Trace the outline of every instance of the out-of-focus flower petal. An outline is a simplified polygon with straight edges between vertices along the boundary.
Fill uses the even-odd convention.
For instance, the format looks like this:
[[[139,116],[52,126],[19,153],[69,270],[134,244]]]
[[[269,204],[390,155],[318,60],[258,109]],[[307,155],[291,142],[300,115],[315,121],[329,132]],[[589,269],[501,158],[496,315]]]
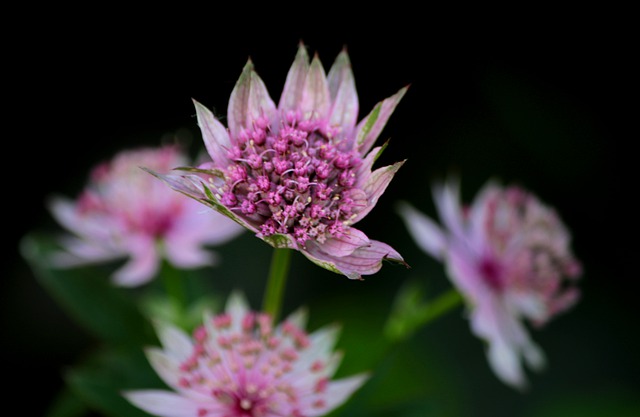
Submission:
[[[194,401],[168,391],[156,390],[127,391],[124,395],[129,401],[137,407],[153,415],[161,417],[192,417],[198,415],[199,405]]]
[[[433,220],[417,210],[408,202],[402,201],[397,204],[397,211],[404,221],[408,231],[420,248],[438,260],[442,260],[445,253],[446,245],[446,236],[439,226]]]

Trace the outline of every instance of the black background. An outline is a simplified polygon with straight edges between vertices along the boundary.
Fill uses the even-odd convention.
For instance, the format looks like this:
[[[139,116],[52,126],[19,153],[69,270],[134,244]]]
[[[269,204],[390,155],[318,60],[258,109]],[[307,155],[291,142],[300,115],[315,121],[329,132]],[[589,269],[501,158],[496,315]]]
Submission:
[[[467,10],[467,18],[406,10],[383,10],[376,19],[357,14],[350,17],[335,9],[325,17],[311,20],[311,12],[293,16],[282,11],[273,17],[252,9],[250,19],[243,13],[192,11],[185,15],[141,16],[125,18],[129,13],[97,14],[82,13],[79,18],[21,19],[20,29],[9,36],[6,54],[4,139],[5,185],[3,202],[8,240],[3,264],[2,305],[3,350],[11,372],[4,378],[21,394],[36,395],[40,411],[60,384],[59,369],[72,362],[90,341],[38,286],[18,252],[17,242],[27,231],[54,226],[44,208],[44,198],[54,192],[74,195],[84,183],[86,172],[98,161],[129,145],[154,144],[167,133],[191,131],[195,147],[198,143],[192,97],[224,116],[228,97],[245,62],[250,56],[276,102],[300,40],[313,52],[318,54],[327,69],[343,46],[347,46],[356,79],[362,118],[376,103],[406,85],[411,86],[380,138],[391,140],[381,163],[408,159],[371,217],[364,220],[361,229],[393,246],[411,247],[391,204],[402,197],[431,214],[429,181],[454,171],[461,174],[463,194],[469,198],[491,176],[524,184],[557,209],[574,235],[574,251],[584,264],[583,301],[557,328],[576,333],[556,356],[581,358],[568,368],[585,387],[619,386],[637,391],[637,269],[636,216],[637,67],[631,67],[637,52],[636,29],[624,22],[625,11],[575,13],[501,11],[505,17],[488,20]],[[418,257],[424,254],[407,248],[405,258]]]

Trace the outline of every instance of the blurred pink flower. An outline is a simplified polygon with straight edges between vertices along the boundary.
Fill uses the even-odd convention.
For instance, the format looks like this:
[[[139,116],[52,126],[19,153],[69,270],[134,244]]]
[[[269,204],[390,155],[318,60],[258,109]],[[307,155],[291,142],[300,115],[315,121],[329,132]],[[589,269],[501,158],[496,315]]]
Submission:
[[[60,196],[53,197],[48,204],[54,218],[72,233],[60,240],[65,251],[57,252],[53,258],[54,266],[68,267],[128,257],[129,261],[114,273],[113,279],[117,284],[125,286],[138,286],[151,280],[158,271],[161,261],[164,257],[177,268],[192,268],[215,264],[216,254],[206,250],[201,246],[220,244],[229,240],[240,234],[244,229],[220,214],[204,210],[202,205],[171,190],[140,167],[149,167],[163,173],[188,162],[186,157],[177,146],[165,146],[157,148],[144,148],[122,151],[111,159],[94,167],[85,188],[76,201]]]
[[[295,249],[320,266],[353,279],[378,272],[384,259],[405,264],[399,253],[385,243],[369,239],[364,233],[352,226],[371,211],[404,161],[372,171],[372,165],[385,147],[372,147],[407,88],[402,88],[394,95],[378,103],[368,116],[356,124],[359,108],[354,78],[346,49],[339,53],[327,76],[317,55],[310,62],[305,47],[300,44],[295,60],[289,71],[278,106],[273,102],[263,82],[254,70],[252,62],[248,61],[230,96],[227,115],[228,128],[224,127],[211,111],[194,100],[198,121],[206,147],[213,162],[194,168],[184,168],[188,173],[165,175],[155,173],[173,188],[206,204],[238,222],[274,247]]]
[[[269,315],[250,311],[244,297],[236,291],[228,299],[225,312],[214,317],[207,314],[203,325],[194,330],[192,337],[170,324],[157,324],[159,338],[164,348],[147,348],[146,353],[152,367],[173,391],[156,389],[126,391],[122,394],[134,405],[153,415],[169,417],[189,416],[200,417],[238,417],[323,416],[343,404],[368,378],[368,374],[360,374],[338,380],[330,380],[340,364],[342,354],[332,351],[339,329],[335,326],[327,326],[309,334],[305,333],[306,313],[301,308],[275,328]]]
[[[440,226],[406,202],[399,205],[399,212],[412,236],[420,247],[435,258],[445,263],[449,277],[468,302],[472,329],[475,334],[488,343],[487,359],[498,377],[509,385],[522,388],[526,386],[526,379],[520,361],[521,356],[527,365],[535,369],[543,368],[545,361],[543,352],[530,338],[523,319],[537,327],[542,326],[554,316],[572,306],[580,294],[573,284],[581,274],[581,266],[570,250],[570,234],[553,209],[541,203],[536,196],[516,186],[502,187],[491,180],[486,184],[469,207],[461,207],[458,181],[451,181],[433,188],[435,204],[444,227]]]

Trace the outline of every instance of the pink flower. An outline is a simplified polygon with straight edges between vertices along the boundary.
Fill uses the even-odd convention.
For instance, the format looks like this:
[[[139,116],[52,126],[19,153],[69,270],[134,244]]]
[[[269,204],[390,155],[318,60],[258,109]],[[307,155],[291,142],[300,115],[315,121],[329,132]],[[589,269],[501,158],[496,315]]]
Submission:
[[[124,392],[124,396],[136,406],[153,415],[168,417],[275,417],[288,416],[308,417],[325,415],[345,402],[368,378],[365,373],[338,380],[330,380],[340,364],[342,355],[332,350],[338,334],[338,327],[327,326],[308,335],[304,330],[306,315],[304,310],[298,310],[275,328],[269,315],[249,310],[245,298],[237,292],[229,296],[225,312],[213,317],[206,315],[204,324],[195,330],[191,337],[179,329],[167,324],[158,324],[158,335],[164,349],[148,348],[146,353],[152,367],[172,390],[136,390]]]
[[[274,247],[298,250],[315,263],[325,268],[353,279],[377,272],[383,260],[405,263],[399,253],[385,243],[369,239],[364,233],[352,226],[371,211],[404,161],[372,171],[372,166],[384,147],[371,148],[391,114],[406,91],[406,87],[376,105],[369,115],[356,124],[359,107],[354,78],[346,50],[341,51],[327,76],[317,55],[310,62],[305,47],[301,44],[293,64],[290,69],[277,108],[263,82],[254,70],[252,62],[248,61],[230,97],[227,116],[228,129],[203,105],[194,100],[199,126],[212,163],[185,170],[191,172],[171,175],[157,175],[175,189],[213,208],[238,222]]]
[[[203,211],[201,205],[169,189],[139,167],[144,166],[163,172],[187,163],[186,156],[175,146],[165,146],[160,148],[145,148],[123,151],[110,160],[95,167],[85,188],[76,201],[57,196],[49,202],[50,211],[57,221],[73,233],[61,241],[65,251],[54,254],[54,264],[60,267],[68,267],[128,257],[129,261],[114,273],[113,279],[118,285],[135,286],[146,283],[154,277],[163,258],[180,268],[192,268],[215,264],[216,255],[201,248],[207,244],[222,244],[245,230],[219,213]]]
[[[472,331],[488,343],[487,358],[496,375],[507,384],[523,388],[527,383],[520,363],[521,357],[528,366],[539,370],[544,364],[544,356],[540,349],[529,337],[524,320],[539,328],[554,316],[572,306],[580,295],[573,284],[581,273],[581,266],[570,250],[570,234],[553,209],[543,204],[532,194],[516,186],[502,187],[492,181],[486,184],[469,207],[462,207],[460,203],[459,186],[455,180],[434,188],[435,205],[445,227],[440,226],[407,203],[399,205],[399,212],[412,236],[421,248],[446,265],[449,278],[469,303]]]

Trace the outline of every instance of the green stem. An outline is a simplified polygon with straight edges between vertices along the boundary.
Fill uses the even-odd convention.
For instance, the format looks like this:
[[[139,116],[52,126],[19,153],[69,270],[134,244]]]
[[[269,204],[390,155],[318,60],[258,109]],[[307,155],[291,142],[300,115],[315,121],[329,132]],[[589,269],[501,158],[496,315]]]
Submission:
[[[419,317],[416,324],[419,326],[424,326],[435,319],[446,313],[461,303],[463,299],[459,292],[455,289],[450,289],[450,290],[438,296],[436,299],[429,302],[427,307]]]
[[[181,318],[187,305],[187,297],[183,281],[184,277],[182,277],[177,269],[168,262],[163,263],[161,272],[165,290],[175,309],[179,316]]]
[[[264,295],[263,302],[263,311],[271,315],[274,322],[277,321],[282,305],[282,300],[287,277],[289,271],[291,254],[292,250],[287,248],[274,248],[267,284]]]

